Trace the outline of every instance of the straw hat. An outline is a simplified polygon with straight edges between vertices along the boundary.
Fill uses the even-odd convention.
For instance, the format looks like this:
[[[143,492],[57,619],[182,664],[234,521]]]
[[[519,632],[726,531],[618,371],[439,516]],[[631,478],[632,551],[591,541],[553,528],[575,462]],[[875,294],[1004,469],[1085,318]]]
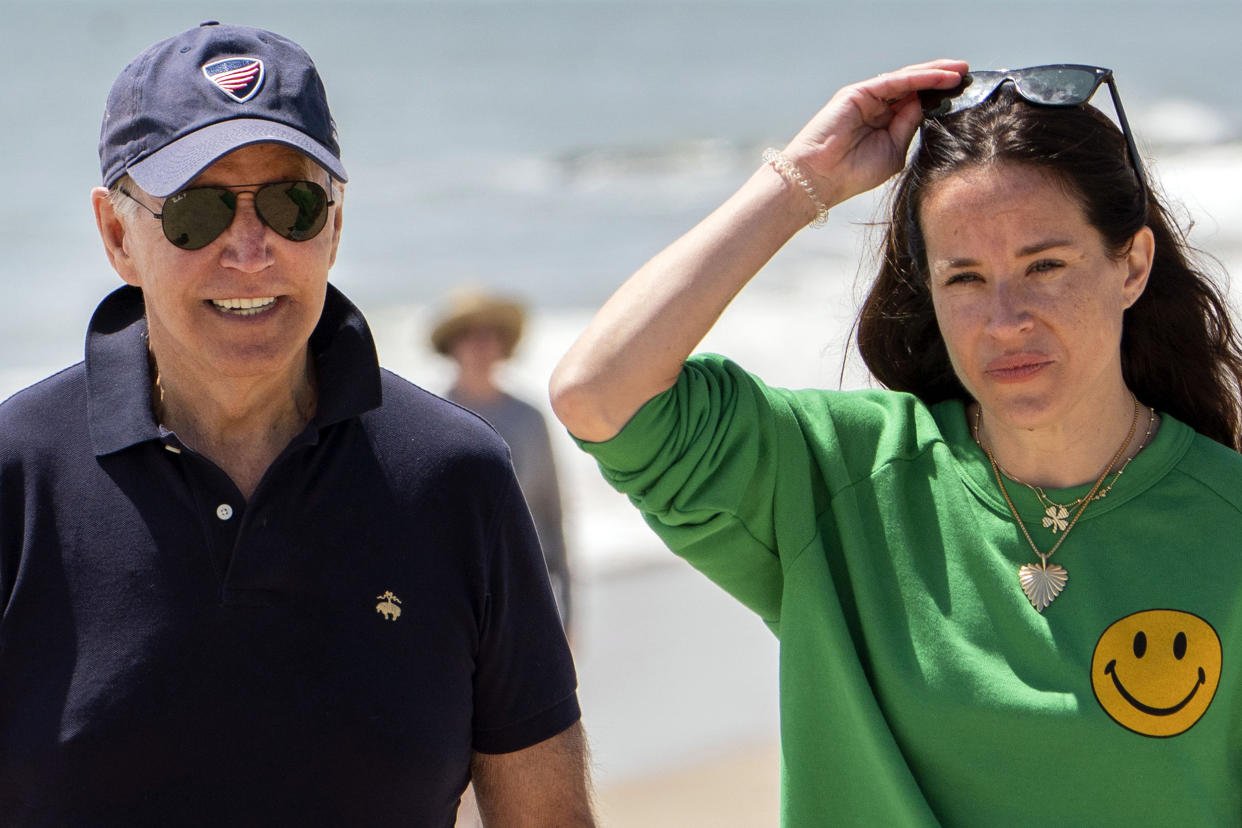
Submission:
[[[442,355],[449,355],[455,341],[463,334],[473,329],[483,327],[493,328],[500,333],[506,357],[510,357],[522,333],[525,314],[523,306],[516,302],[486,293],[476,289],[457,291],[450,298],[447,306],[435,324],[430,337],[433,348]]]

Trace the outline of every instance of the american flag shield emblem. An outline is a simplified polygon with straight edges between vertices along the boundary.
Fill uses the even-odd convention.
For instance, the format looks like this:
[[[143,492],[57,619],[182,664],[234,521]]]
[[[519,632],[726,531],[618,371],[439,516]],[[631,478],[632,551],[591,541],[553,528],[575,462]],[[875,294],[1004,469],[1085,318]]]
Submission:
[[[232,57],[214,61],[203,66],[201,71],[209,81],[239,103],[249,100],[258,92],[262,85],[264,77],[264,68],[262,60],[246,57]]]

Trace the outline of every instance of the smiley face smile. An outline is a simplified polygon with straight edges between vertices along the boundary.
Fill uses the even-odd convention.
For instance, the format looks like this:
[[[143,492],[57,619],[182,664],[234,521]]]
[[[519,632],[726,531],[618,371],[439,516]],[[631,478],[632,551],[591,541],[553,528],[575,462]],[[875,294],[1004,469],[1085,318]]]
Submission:
[[[1160,716],[1167,716],[1178,712],[1186,706],[1194,698],[1200,687],[1206,684],[1206,677],[1202,666],[1198,670],[1198,680],[1190,692],[1182,701],[1171,707],[1159,708],[1147,705],[1134,698],[1125,688],[1116,673],[1116,662],[1114,658],[1104,669],[1105,673],[1111,675],[1114,686],[1125,701],[1137,709],[1149,715]]]

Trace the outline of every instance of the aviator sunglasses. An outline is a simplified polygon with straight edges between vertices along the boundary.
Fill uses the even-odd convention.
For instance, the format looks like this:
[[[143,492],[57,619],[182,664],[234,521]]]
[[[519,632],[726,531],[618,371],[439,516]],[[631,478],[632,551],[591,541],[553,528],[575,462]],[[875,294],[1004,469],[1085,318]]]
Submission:
[[[261,221],[283,238],[297,242],[309,240],[318,235],[325,225],[329,206],[334,204],[323,187],[313,181],[299,180],[278,182],[260,185],[238,185],[231,187],[191,187],[173,194],[165,200],[162,212],[158,213],[123,189],[118,191],[137,203],[161,221],[163,232],[170,243],[183,250],[197,250],[217,239],[231,224],[237,211],[239,188],[254,187],[254,207]]]
[[[1004,83],[1010,82],[1021,97],[1033,104],[1048,106],[1078,106],[1088,102],[1102,83],[1107,84],[1122,132],[1127,145],[1131,165],[1137,177],[1142,194],[1146,198],[1147,186],[1134,139],[1119,96],[1111,69],[1075,64],[1055,64],[1011,70],[990,70],[969,72],[957,87],[947,90],[923,90],[918,93],[925,118],[935,119],[974,107],[989,99]]]

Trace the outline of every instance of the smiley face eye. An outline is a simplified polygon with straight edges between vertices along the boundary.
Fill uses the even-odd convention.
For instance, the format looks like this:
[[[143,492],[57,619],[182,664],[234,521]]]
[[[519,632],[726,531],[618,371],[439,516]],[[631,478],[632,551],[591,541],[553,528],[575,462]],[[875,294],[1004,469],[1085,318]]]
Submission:
[[[1173,646],[1173,651],[1176,659],[1181,660],[1185,656],[1188,644],[1186,636],[1184,632],[1179,632],[1175,638]]]
[[[1147,637],[1143,631],[1139,631],[1134,635],[1133,646],[1133,650],[1136,657],[1141,659],[1145,654],[1147,647]]]

